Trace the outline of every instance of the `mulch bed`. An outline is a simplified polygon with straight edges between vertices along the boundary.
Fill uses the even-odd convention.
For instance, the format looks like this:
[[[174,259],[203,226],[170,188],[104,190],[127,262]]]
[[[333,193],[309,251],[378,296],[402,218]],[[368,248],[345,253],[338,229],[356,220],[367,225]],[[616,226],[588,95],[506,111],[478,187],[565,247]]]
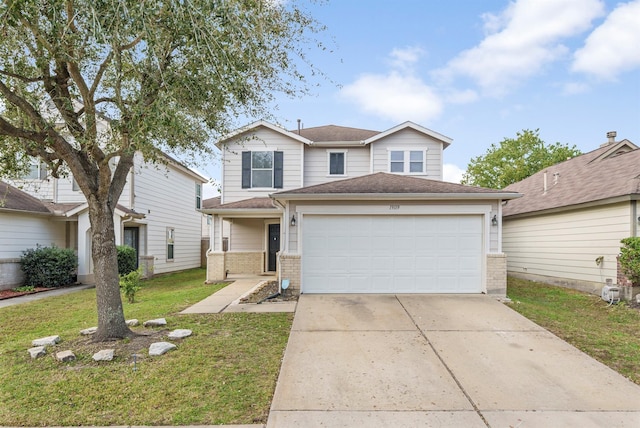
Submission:
[[[36,287],[31,291],[24,291],[4,290],[0,290],[0,300],[8,299],[25,295],[34,294],[39,292],[48,291],[56,288]]]
[[[292,301],[298,300],[298,296],[292,294],[291,290],[287,290],[284,294],[271,299],[263,300],[279,292],[279,286],[277,281],[269,281],[249,295],[241,299],[240,300],[240,304],[254,303],[258,303],[262,301],[265,303],[275,302]]]

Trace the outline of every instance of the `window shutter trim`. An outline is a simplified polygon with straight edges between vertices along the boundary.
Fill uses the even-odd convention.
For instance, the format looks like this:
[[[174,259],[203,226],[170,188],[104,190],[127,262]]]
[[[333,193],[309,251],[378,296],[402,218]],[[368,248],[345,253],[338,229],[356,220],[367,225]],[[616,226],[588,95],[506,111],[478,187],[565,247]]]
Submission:
[[[283,151],[274,151],[274,188],[283,188]]]
[[[242,189],[251,188],[251,151],[242,151]]]

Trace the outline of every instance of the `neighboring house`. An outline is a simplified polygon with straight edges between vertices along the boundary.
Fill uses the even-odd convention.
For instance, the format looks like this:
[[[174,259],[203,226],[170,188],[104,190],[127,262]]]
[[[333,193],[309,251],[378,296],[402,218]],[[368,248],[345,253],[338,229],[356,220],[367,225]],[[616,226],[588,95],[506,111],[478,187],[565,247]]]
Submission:
[[[524,194],[521,199],[509,201],[503,209],[504,227],[503,235],[504,249],[508,256],[508,271],[510,275],[581,289],[585,291],[599,293],[606,281],[626,285],[617,260],[620,250],[620,239],[632,236],[639,236],[640,211],[638,205],[640,197],[640,149],[628,140],[615,142],[615,133],[608,133],[609,141],[598,149],[545,169],[504,189]]]
[[[128,245],[137,250],[139,263],[143,268],[145,276],[187,269],[200,266],[201,225],[202,215],[199,210],[202,206],[202,184],[207,180],[171,158],[166,158],[166,165],[146,164],[141,155],[136,155],[129,178],[116,207],[114,216],[116,243]],[[23,251],[40,245],[74,249],[78,257],[78,282],[91,283],[93,279],[91,252],[91,233],[86,199],[71,176],[57,179],[49,176],[41,164],[35,162],[28,177],[12,182],[13,186],[0,182],[0,288],[10,288],[19,284],[21,279],[18,261]]]
[[[219,204],[202,210],[213,217],[207,276],[208,281],[220,280],[228,273],[278,273],[280,279],[289,279],[291,288],[303,293],[487,293],[504,297],[506,289],[506,262],[501,246],[501,202],[520,196],[515,193],[442,182],[443,150],[451,144],[451,139],[414,123],[406,122],[383,132],[329,125],[290,132],[265,121],[259,121],[237,131],[217,144],[222,152],[222,192]]]

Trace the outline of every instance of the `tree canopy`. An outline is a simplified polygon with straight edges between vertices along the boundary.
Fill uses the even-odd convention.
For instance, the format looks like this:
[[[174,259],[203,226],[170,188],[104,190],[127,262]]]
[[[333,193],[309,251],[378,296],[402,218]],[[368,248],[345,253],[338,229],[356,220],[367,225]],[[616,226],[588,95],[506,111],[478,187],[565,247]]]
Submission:
[[[464,184],[497,189],[501,189],[530,176],[544,168],[582,154],[575,146],[570,147],[558,142],[548,145],[539,137],[539,129],[535,130],[525,130],[518,132],[516,138],[506,138],[498,144],[492,144],[484,155],[472,158],[460,183]]]
[[[307,49],[321,47],[312,36],[323,28],[292,1],[256,0],[7,0],[0,3],[0,178],[15,175],[31,157],[41,158],[53,178],[71,172],[89,203],[98,307],[98,338],[121,337],[129,334],[123,319],[117,278],[115,240],[113,233],[113,211],[124,186],[136,152],[142,153],[147,162],[163,161],[162,150],[200,158],[208,156],[214,138],[236,126],[237,116],[271,118],[272,102],[276,94],[301,95],[309,90],[308,76],[318,72],[306,58]]]

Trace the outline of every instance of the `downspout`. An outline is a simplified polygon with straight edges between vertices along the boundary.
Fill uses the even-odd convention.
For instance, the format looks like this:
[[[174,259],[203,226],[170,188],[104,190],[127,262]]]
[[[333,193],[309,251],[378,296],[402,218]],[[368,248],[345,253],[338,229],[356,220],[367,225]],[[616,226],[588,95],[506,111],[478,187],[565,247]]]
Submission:
[[[640,235],[639,233],[640,215],[638,211],[638,201],[633,199],[631,208],[632,210],[632,228],[631,232],[632,232],[631,236],[634,236],[639,237]]]

